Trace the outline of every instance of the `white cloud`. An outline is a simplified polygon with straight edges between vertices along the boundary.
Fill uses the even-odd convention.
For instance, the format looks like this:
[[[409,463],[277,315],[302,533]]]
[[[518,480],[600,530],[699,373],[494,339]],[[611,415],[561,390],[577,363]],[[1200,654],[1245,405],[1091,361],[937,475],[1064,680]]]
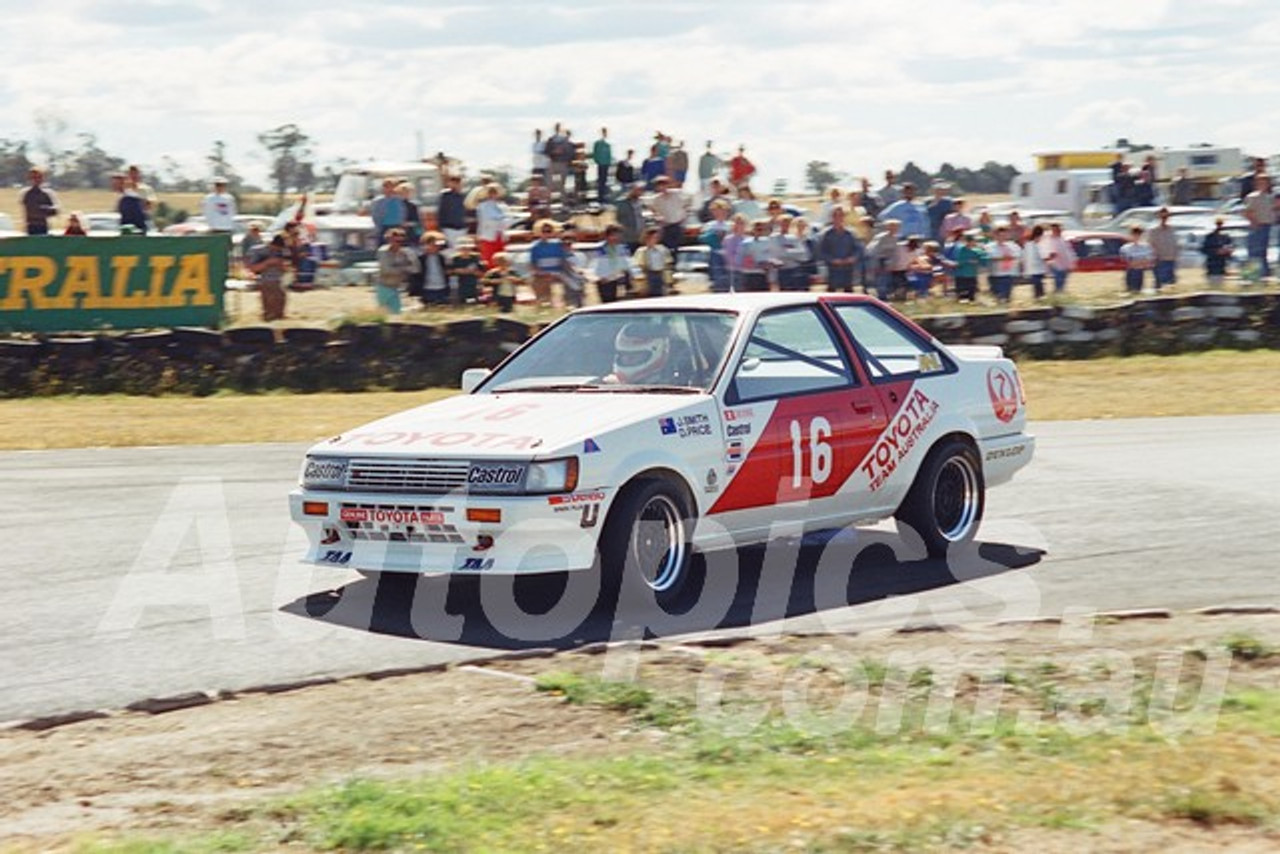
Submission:
[[[783,175],[799,186],[807,160],[827,160],[838,169],[875,175],[910,158],[929,169],[943,162],[975,166],[990,158],[1028,167],[1032,151],[1101,144],[1122,136],[1173,145],[1202,140],[1280,150],[1264,111],[1280,86],[1280,62],[1274,50],[1280,12],[1264,0],[1118,2],[1097,0],[1034,6],[1012,0],[919,0],[909,6],[819,0],[686,3],[652,0],[643,7],[607,0],[537,4],[474,0],[425,4],[411,0],[356,5],[325,0],[286,0],[251,6],[222,0],[65,0],[13,10],[0,41],[7,59],[0,95],[6,105],[7,136],[32,138],[37,110],[65,115],[73,130],[94,130],[103,148],[152,166],[169,154],[198,171],[215,138],[225,140],[240,171],[261,177],[264,161],[255,135],[290,121],[312,136],[320,159],[413,156],[419,131],[427,153],[443,148],[476,168],[506,162],[525,168],[530,130],[560,120],[588,138],[607,123],[617,147],[643,150],[658,127],[699,148],[710,137],[722,151],[744,141],[769,181]]]

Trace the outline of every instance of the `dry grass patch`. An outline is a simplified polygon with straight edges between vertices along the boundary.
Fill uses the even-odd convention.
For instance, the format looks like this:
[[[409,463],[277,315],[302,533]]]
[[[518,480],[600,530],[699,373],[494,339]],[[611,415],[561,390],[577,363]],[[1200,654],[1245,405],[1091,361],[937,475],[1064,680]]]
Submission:
[[[84,447],[317,441],[365,422],[456,393],[448,388],[414,392],[390,392],[242,395],[226,394],[208,398],[119,396],[0,399],[0,450]],[[1148,356],[1064,362],[1027,361],[1020,366],[1033,420],[1087,419],[1175,415],[1215,415],[1280,412],[1280,352],[1268,351],[1221,352],[1163,357]]]

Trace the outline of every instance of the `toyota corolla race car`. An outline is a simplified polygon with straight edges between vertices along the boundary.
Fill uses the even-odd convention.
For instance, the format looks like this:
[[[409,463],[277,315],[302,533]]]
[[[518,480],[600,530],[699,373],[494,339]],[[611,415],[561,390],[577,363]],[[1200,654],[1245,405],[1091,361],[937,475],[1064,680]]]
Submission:
[[[932,556],[973,539],[983,514],[985,488],[1008,481],[1032,456],[1035,440],[1025,432],[1025,403],[1015,366],[996,347],[944,346],[906,318],[874,299],[854,295],[780,293],[704,295],[616,303],[573,312],[544,330],[491,371],[466,372],[462,394],[355,428],[310,449],[290,509],[309,537],[308,562],[364,572],[503,574],[545,573],[595,568],[616,584],[638,585],[660,600],[674,598],[685,583],[692,552],[765,541],[779,522],[801,530],[826,529],[896,517],[915,531]]]

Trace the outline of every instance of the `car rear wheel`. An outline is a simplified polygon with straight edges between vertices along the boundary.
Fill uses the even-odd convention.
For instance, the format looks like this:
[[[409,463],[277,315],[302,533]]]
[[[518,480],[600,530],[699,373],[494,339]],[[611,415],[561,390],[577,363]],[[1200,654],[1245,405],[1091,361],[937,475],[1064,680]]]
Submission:
[[[692,550],[690,538],[692,513],[688,499],[682,490],[666,481],[654,479],[637,481],[623,490],[611,512],[602,535],[600,551],[603,575],[609,582],[609,587],[630,598],[633,593],[654,599],[663,609],[679,600],[690,573]]]
[[[969,542],[974,538],[982,518],[985,504],[985,484],[978,455],[968,443],[958,440],[949,440],[931,450],[896,514],[898,520],[910,526],[922,539],[930,557],[943,557],[952,545]]]

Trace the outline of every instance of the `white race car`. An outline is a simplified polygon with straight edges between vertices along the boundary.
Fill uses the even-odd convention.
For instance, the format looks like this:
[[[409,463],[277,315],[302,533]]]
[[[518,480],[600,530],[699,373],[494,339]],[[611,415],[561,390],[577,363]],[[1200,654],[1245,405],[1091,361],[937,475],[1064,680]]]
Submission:
[[[1025,432],[1025,404],[1015,365],[995,347],[945,346],[884,304],[867,297],[834,294],[776,293],[703,295],[622,302],[573,312],[541,332],[491,371],[467,371],[461,394],[356,428],[311,448],[291,500],[292,517],[308,532],[308,562],[376,573],[526,574],[597,568],[607,583],[643,590],[663,604],[680,595],[693,552],[766,541],[779,522],[807,531],[896,517],[914,530],[932,556],[973,539],[983,515],[985,488],[1008,481],[1033,455],[1034,439]]]

